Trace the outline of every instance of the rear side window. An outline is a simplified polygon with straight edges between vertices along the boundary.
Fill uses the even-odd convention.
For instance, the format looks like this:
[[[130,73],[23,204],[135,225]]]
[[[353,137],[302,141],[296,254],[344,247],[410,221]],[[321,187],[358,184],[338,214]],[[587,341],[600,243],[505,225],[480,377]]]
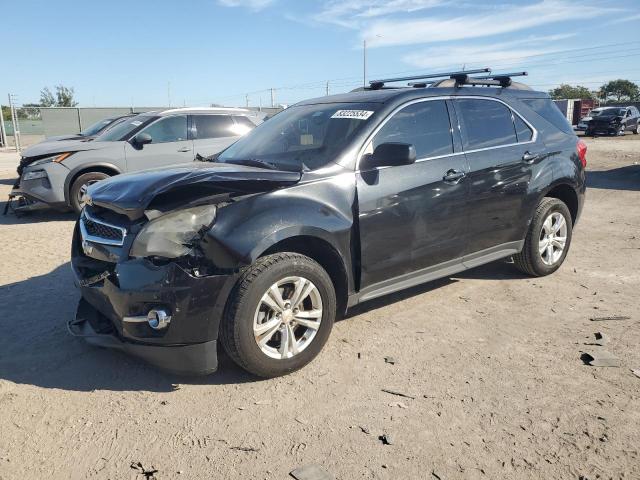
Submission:
[[[455,107],[460,115],[463,132],[463,143],[466,150],[480,149],[513,144],[517,143],[516,131],[514,125],[511,110],[500,102],[480,99],[458,99]]]
[[[423,158],[451,154],[453,150],[453,143],[450,122],[447,107],[445,101],[438,100],[415,103],[408,106],[399,111],[390,118],[373,138],[373,149],[383,143],[395,142],[413,144],[416,150],[417,158]]]
[[[236,136],[237,134],[234,130],[235,125],[231,116],[227,115],[193,115],[193,120],[197,139],[201,139],[220,138]]]
[[[254,129],[256,125],[250,120],[244,116],[232,116],[236,123],[235,130],[237,135],[243,135]]]
[[[522,102],[528,106],[538,114],[562,131],[569,134],[574,134],[573,129],[569,122],[556,105],[551,99],[523,99]]]

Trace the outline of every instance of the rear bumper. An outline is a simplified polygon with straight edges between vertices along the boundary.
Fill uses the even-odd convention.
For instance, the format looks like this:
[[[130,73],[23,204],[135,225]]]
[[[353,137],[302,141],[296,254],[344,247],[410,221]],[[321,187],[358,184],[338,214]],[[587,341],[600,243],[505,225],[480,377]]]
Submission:
[[[81,298],[74,320],[68,322],[68,331],[74,336],[83,338],[89,343],[96,346],[115,349],[124,351],[168,372],[183,375],[206,375],[217,370],[217,340],[188,345],[165,346],[140,344],[123,341],[117,334],[111,323],[85,300]]]

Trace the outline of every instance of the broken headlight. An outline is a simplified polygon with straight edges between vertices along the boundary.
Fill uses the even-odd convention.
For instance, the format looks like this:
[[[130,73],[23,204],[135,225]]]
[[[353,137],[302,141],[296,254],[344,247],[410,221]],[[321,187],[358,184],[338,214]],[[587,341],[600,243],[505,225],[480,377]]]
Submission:
[[[154,256],[168,258],[177,258],[188,254],[192,251],[193,243],[203,231],[208,230],[213,223],[216,215],[216,205],[205,205],[172,212],[158,217],[144,226],[135,239],[130,252],[131,257],[145,257]]]

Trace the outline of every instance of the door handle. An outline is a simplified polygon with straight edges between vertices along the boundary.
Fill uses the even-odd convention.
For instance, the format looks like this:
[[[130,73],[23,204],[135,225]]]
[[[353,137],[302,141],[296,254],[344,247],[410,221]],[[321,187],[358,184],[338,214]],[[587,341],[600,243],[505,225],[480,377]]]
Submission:
[[[458,171],[454,169],[450,169],[444,174],[443,179],[445,182],[452,183],[458,183],[460,180],[466,176],[466,173],[462,171]]]
[[[177,151],[182,153],[191,151],[191,148],[187,147],[184,147],[177,150]]]
[[[538,154],[527,151],[528,152],[525,152],[522,158],[523,162],[531,164],[541,156]]]

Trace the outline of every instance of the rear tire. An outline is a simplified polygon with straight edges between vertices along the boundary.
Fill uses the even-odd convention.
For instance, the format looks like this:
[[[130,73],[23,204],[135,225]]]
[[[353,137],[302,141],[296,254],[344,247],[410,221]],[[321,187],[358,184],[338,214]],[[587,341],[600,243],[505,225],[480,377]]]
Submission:
[[[76,179],[69,190],[70,204],[74,211],[79,214],[84,206],[84,202],[82,201],[82,197],[88,186],[99,181],[111,177],[107,174],[102,172],[89,172],[81,175]]]
[[[640,119],[639,119],[635,129],[633,130],[633,134],[640,134]]]
[[[240,367],[257,376],[269,378],[288,374],[305,366],[317,356],[329,337],[336,316],[336,298],[333,284],[328,274],[317,262],[301,254],[285,252],[262,257],[244,271],[230,295],[220,330],[220,340],[225,351]]]
[[[541,200],[536,209],[525,240],[523,251],[513,256],[514,264],[518,269],[527,274],[536,277],[549,275],[557,270],[562,264],[569,250],[572,236],[572,218],[569,210],[565,203],[555,198],[546,197]]]

